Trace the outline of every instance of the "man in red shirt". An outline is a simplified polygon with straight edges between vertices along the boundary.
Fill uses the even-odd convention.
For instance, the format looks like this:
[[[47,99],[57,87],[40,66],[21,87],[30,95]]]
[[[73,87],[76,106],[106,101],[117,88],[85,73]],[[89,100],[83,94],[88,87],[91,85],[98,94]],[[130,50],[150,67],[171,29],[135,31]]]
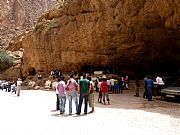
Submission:
[[[104,104],[106,104],[105,99],[105,95],[106,97],[106,99],[108,102],[109,105],[110,103],[108,92],[108,86],[105,75],[102,79],[101,88],[103,99]]]

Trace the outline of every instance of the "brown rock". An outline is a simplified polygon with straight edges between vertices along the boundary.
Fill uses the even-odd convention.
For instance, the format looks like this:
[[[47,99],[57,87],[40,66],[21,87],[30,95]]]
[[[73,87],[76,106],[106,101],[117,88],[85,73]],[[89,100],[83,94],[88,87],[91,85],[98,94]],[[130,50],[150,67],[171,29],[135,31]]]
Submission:
[[[33,26],[37,19],[45,10],[50,9],[50,7],[56,3],[56,0],[43,0],[39,1],[19,0],[1,0],[0,3],[0,38],[1,36],[0,43],[0,49],[3,48],[3,49],[6,48],[9,42],[13,37],[21,35],[21,34],[27,30],[31,29],[32,25]]]
[[[42,70],[47,73],[54,69],[59,69],[63,71],[79,70],[83,67],[90,66],[95,70],[95,67],[112,68],[123,71],[124,70],[139,71],[143,69],[145,71],[152,67],[163,68],[162,65],[166,66],[169,69],[174,62],[178,68],[178,64],[180,37],[179,35],[180,31],[180,5],[178,0],[158,0],[160,1],[152,0],[147,1],[145,0],[138,0],[134,1],[128,0],[111,0],[107,1],[97,0],[90,1],[84,0],[71,0],[62,10],[54,9],[48,13],[48,17],[42,16],[38,25],[43,26],[43,28],[37,27],[36,31],[25,36],[22,41],[22,47],[25,49],[23,61],[24,64],[23,69],[23,75],[27,77],[29,68],[33,67],[36,70]]]

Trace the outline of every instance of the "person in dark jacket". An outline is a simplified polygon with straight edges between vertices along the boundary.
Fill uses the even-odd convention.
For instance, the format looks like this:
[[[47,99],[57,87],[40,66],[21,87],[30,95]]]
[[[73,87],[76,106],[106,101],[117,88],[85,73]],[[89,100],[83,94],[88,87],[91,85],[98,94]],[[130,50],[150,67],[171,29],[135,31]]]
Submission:
[[[152,91],[154,87],[154,83],[152,79],[151,80],[151,76],[148,76],[147,81],[146,79],[145,83],[147,87],[147,97],[148,101],[152,101]]]

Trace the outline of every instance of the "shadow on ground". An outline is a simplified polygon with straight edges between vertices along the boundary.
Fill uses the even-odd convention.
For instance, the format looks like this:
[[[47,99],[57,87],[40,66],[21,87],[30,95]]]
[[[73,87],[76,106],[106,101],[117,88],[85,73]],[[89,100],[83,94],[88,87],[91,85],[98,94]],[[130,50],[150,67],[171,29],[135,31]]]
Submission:
[[[95,92],[95,105],[96,107],[105,108],[123,109],[132,109],[141,110],[149,112],[158,113],[172,116],[173,117],[179,118],[180,116],[180,100],[177,100],[169,98],[166,100],[161,100],[161,97],[153,97],[153,101],[146,101],[148,100],[142,97],[143,93],[144,90],[142,88],[140,91],[140,97],[135,97],[134,94],[134,90],[135,89],[131,88],[128,90],[124,90],[123,93],[117,94],[119,93],[113,94],[109,94],[110,100],[110,105],[105,105],[101,103],[98,103],[98,94],[99,93]]]

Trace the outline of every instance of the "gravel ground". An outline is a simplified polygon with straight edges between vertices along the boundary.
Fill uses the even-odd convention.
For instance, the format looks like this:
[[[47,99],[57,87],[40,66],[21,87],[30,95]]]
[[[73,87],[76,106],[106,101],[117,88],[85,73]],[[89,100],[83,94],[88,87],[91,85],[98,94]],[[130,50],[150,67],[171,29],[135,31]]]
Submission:
[[[115,134],[142,135],[140,134],[147,135],[180,135],[180,103],[174,103],[158,100],[156,100],[149,102],[141,97],[133,97],[133,90],[126,90],[121,94],[110,94],[111,105],[105,105],[97,103],[97,93],[95,93],[95,113],[84,115],[76,116],[75,114],[70,116],[68,114],[68,101],[66,107],[66,111],[64,115],[60,115],[59,112],[54,110],[55,109],[56,97],[55,92],[49,91],[35,90],[37,91],[29,90],[25,91],[23,90],[20,97],[16,97],[15,95],[6,92],[0,91],[0,134],[3,135],[60,135],[68,134],[87,135],[104,135]],[[73,103],[73,113],[75,113],[75,107]]]

